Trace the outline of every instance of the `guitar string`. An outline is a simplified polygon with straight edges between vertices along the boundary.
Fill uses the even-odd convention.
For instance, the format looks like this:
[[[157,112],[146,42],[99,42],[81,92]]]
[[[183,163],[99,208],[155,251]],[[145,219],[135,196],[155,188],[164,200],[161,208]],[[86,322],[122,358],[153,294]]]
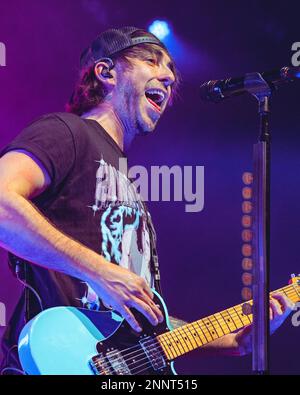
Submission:
[[[143,363],[143,364],[138,366],[138,367],[131,369],[130,370],[130,375],[134,374],[138,374],[146,371],[151,367],[153,367],[152,363],[151,363],[148,358],[147,362]],[[142,366],[143,368],[137,371],[133,371],[136,369],[141,368]],[[143,360],[145,359],[147,358],[143,358]],[[109,370],[110,372],[110,367]],[[116,371],[114,368],[113,369]]]
[[[133,350],[133,349],[137,348],[137,350],[130,353],[126,353],[122,358],[126,361],[124,362],[128,361],[128,356],[135,353],[138,353],[140,349],[140,345],[135,345],[137,346],[130,347],[119,352],[120,354],[124,354],[125,351]],[[290,293],[290,294],[295,292],[295,290],[293,284],[290,285],[276,291],[274,291],[270,294],[277,292],[281,292],[279,291],[284,290]],[[140,356],[144,356],[144,358],[140,359],[138,362],[140,362],[146,359],[150,360],[143,349],[140,353],[135,356],[135,358],[139,357]],[[178,329],[182,331],[182,327],[174,330],[172,332],[176,331],[180,333],[176,334],[177,338],[181,337],[181,340],[185,338],[187,340],[188,340],[186,336],[184,338],[183,336]],[[246,324],[240,318],[238,313],[228,314],[232,317],[234,315],[239,318],[239,319],[242,323],[244,327]],[[165,356],[165,351],[161,344],[160,345],[160,341],[157,341],[157,343],[155,347],[157,350],[157,346],[162,349],[162,350]],[[219,313],[221,313],[225,312],[230,309],[238,308],[241,309],[241,305],[238,305],[221,312]],[[146,341],[144,344],[155,341],[155,337],[151,339]],[[189,347],[186,342],[185,342],[188,348],[188,351],[186,351],[183,346],[184,353],[192,350],[195,349],[189,350]],[[220,327],[226,327],[226,325],[220,325],[217,320],[213,317]],[[103,364],[107,367],[111,365],[108,361],[107,363]],[[207,332],[205,333],[207,334],[211,332],[208,330],[205,331],[202,329],[203,332]],[[202,345],[198,346],[196,341],[195,340],[196,348],[203,346]],[[170,335],[171,332],[166,332],[166,333],[162,335]],[[210,333],[210,337],[213,339],[208,341],[209,342],[210,342],[215,339],[213,338]],[[194,347],[191,341],[189,339],[189,343],[190,343],[192,347]],[[194,324],[192,323],[185,325],[186,328],[189,325]],[[211,316],[207,317],[205,318],[207,319],[211,317]],[[241,328],[237,328],[233,330],[240,329]],[[137,360],[133,363],[136,364]],[[132,363],[131,364],[127,364],[127,366],[131,365]],[[222,334],[221,336],[217,336],[219,337],[223,336]],[[203,327],[206,329],[206,326]],[[235,326],[237,326],[236,323]],[[297,291],[296,294],[297,296]],[[201,321],[203,320],[198,320]]]
[[[243,320],[239,317],[241,310],[241,306],[237,305],[235,310],[239,309],[239,311],[227,315],[230,317],[234,317],[232,321],[236,327],[233,330],[239,329],[235,322],[236,322],[236,318],[239,318],[243,325],[244,326],[248,324],[251,324],[252,321],[248,318],[247,318],[247,322],[241,321]],[[221,336],[231,332],[226,331],[226,332],[222,329],[226,328],[230,330],[231,331],[230,327],[225,323],[225,326],[224,324],[220,324],[220,320],[216,320],[218,319],[213,315],[202,319],[210,319],[210,321],[213,321],[219,325],[222,330],[223,334]],[[177,335],[175,336],[185,338],[187,337],[182,334],[183,326],[172,331],[172,334]],[[213,340],[213,335],[212,337],[210,333],[215,334],[215,331],[210,332],[207,328],[207,326],[202,324],[203,328],[199,327],[202,331],[206,335],[210,334],[210,336]],[[195,332],[195,328],[194,327],[195,323],[196,323],[200,324],[196,321],[197,322],[187,324],[183,327],[185,328],[190,332],[189,335],[191,335],[191,325],[193,328],[193,332]],[[121,351],[123,353],[127,351],[133,350],[136,347],[140,347],[138,346],[134,346],[129,348],[128,348]],[[159,337],[164,336],[169,337],[171,334],[171,332],[165,332],[167,333],[157,336]],[[154,338],[150,338],[147,342],[150,342],[154,340]],[[133,354],[131,353],[127,353],[127,356]],[[224,323],[225,321],[223,317],[222,316]],[[210,338],[208,341],[211,342]],[[244,315],[244,317],[247,317],[247,316]],[[172,340],[174,339],[170,339],[168,340]],[[223,313],[224,311],[220,312]],[[191,343],[190,339],[189,342]],[[201,336],[200,339],[201,341]]]
[[[132,363],[128,363],[127,366],[130,370],[131,373],[138,374],[149,370],[147,369],[152,367],[153,370],[153,366],[147,355],[144,353],[142,353],[143,357],[144,358],[140,358]],[[139,366],[133,368],[131,367],[134,363],[135,366],[138,362]],[[146,367],[137,371],[135,370],[138,368],[142,368],[140,367],[144,366]],[[111,371],[111,370],[110,366],[107,366],[105,367]],[[140,363],[144,361],[144,360],[148,361],[143,364]],[[160,368],[161,370],[164,366]],[[114,369],[116,368],[111,367]],[[162,356],[161,356],[162,358],[164,357]],[[165,360],[164,361],[165,363]]]
[[[138,348],[137,352],[139,351],[140,347],[139,345],[123,350],[120,351],[121,354],[128,350],[136,348]],[[158,345],[163,351],[165,355],[165,351],[159,342],[157,342],[156,349]],[[134,352],[130,352],[132,353],[126,353],[128,354],[124,355],[124,359],[126,362],[125,356],[127,357],[132,354],[134,354]],[[145,342],[145,344],[156,340],[153,338]],[[146,355],[144,351],[143,351],[139,354],[135,356],[137,357],[141,355]],[[182,348],[184,351],[184,353],[193,350],[189,350],[189,346],[187,345],[188,347],[188,351],[185,350],[183,346]],[[178,334],[179,335],[180,335],[182,341],[183,335],[180,333],[177,334],[177,338],[179,338]],[[106,367],[110,366],[109,365],[109,361],[108,363],[105,363]],[[189,342],[191,345],[193,347],[192,343],[189,339]],[[235,307],[242,307],[239,305]],[[294,291],[292,289],[288,291]],[[238,318],[238,314],[234,314],[237,316]],[[206,333],[209,333],[209,331],[206,331]],[[211,335],[211,337],[213,341],[213,337]],[[182,328],[177,328],[177,330],[180,329]],[[200,347],[197,345],[196,348]],[[197,344],[197,343],[195,340],[195,344]],[[203,344],[200,345],[200,346],[201,347]],[[185,339],[187,340],[186,336]],[[287,289],[287,287],[284,288]],[[169,334],[169,332],[166,333]],[[188,344],[186,342],[184,343]],[[146,358],[148,358],[147,355]],[[209,342],[211,341],[210,339]],[[275,290],[274,292],[276,292]],[[239,329],[238,327],[237,329]],[[191,348],[193,349],[195,348]],[[134,363],[136,363],[135,361]],[[181,351],[180,352],[181,354]]]
[[[148,367],[153,366],[151,361],[149,359],[146,354],[143,354],[143,358],[141,358],[137,361],[127,364],[126,364],[130,371],[131,372],[133,373],[133,370],[141,367],[145,365],[146,364],[148,364]],[[130,368],[130,366],[135,365],[138,363],[139,365],[134,368]],[[144,361],[146,360],[147,361],[143,364],[140,363]],[[112,366],[112,367],[115,371],[117,369]],[[163,359],[164,363],[166,363],[165,359]],[[109,367],[105,367],[108,368],[109,370]],[[122,363],[123,362],[119,363],[122,364]]]
[[[290,285],[292,285],[294,290],[299,298],[300,298],[300,294],[297,290],[296,288],[296,284],[294,283],[292,284]],[[300,282],[298,281],[299,286],[300,284]]]
[[[121,354],[127,353],[124,355],[127,357],[131,355],[140,350],[140,347],[141,346],[137,345],[120,351]],[[187,337],[181,333],[182,331],[182,327],[174,330],[170,332],[167,332],[163,335],[168,335],[168,337],[175,335],[176,335],[176,338],[181,338],[181,340]],[[203,325],[202,329],[199,325],[199,327],[206,336],[206,343],[202,342],[201,346],[213,340],[214,340],[212,335],[211,337],[211,332],[207,329],[206,325],[201,324]],[[228,328],[228,324],[220,324],[218,325],[222,328]],[[174,343],[174,339],[162,339],[164,344],[165,343],[169,340]],[[143,343],[146,345],[146,344],[155,340],[155,338],[152,338]],[[232,314],[228,316],[234,317],[232,316],[238,317],[238,313],[232,313]],[[186,325],[186,327],[194,325],[194,323],[191,323]],[[162,342],[158,341],[159,346],[160,346],[164,352],[164,350],[160,343]],[[190,328],[186,328],[189,330],[189,331],[191,335],[191,331]],[[235,325],[237,327],[233,329],[234,330],[238,329],[237,326]],[[237,318],[233,318],[233,322]],[[247,323],[243,323],[244,325],[248,324],[248,321]],[[137,351],[133,351],[136,347]],[[223,334],[225,335],[226,334],[223,330]],[[193,328],[194,333],[195,332],[195,328]],[[128,353],[128,351],[132,351],[131,353]],[[208,335],[209,335],[211,339],[209,339]],[[199,335],[200,339],[201,341],[201,337]],[[188,341],[192,344],[190,340]],[[185,352],[184,347],[182,347]]]
[[[148,357],[147,357],[145,353],[143,353],[144,358],[140,359],[139,360],[134,362],[134,364],[138,363],[140,364],[143,360],[147,360],[148,361],[148,365],[145,363],[134,368],[129,367],[133,365],[133,363],[129,364],[128,363],[128,368],[130,368],[130,371],[134,371],[136,369],[141,367],[142,366],[146,365],[146,368],[139,371],[135,371],[134,373],[139,373],[148,369],[148,367],[151,367],[151,364],[153,369],[153,366],[151,362]],[[108,366],[105,367],[110,371],[110,367]]]
[[[195,326],[193,325],[197,324],[204,334],[209,334],[212,339],[211,332],[207,328],[207,326],[202,324],[202,327],[200,327],[200,321],[202,321],[206,319],[212,319],[216,322],[217,322],[221,329],[225,328],[229,328],[231,332],[231,328],[226,324],[225,319],[221,316],[225,324],[220,324],[214,315],[210,315],[212,316],[209,316],[199,320],[192,323],[186,324],[185,327]],[[228,314],[228,317],[234,317],[232,321],[236,327],[232,330],[241,329],[235,324],[237,316],[244,326],[248,324],[251,324],[252,321],[248,318],[246,319],[251,322],[243,322],[236,311],[232,312],[234,313]],[[167,332],[163,334],[158,336],[159,337],[163,336],[170,337],[171,334],[175,334],[178,338],[178,335],[183,336],[180,332],[181,332],[183,327],[179,327],[181,328],[177,328],[170,332]],[[234,308],[239,309],[239,312],[243,310],[241,310],[241,305],[238,305],[233,307],[215,314],[218,314],[225,313],[229,310],[233,310]],[[140,347],[138,346],[134,346],[128,348],[121,351],[123,353],[130,350],[134,349],[136,347]],[[147,342],[151,341],[155,338],[150,338]],[[191,332],[190,328],[186,328],[188,329],[190,333]],[[225,333],[223,330],[224,335],[230,332]],[[293,291],[291,288],[289,291]],[[195,331],[195,328],[193,328],[193,331]],[[209,341],[211,341],[210,338]]]
[[[98,366],[100,365],[105,367],[106,368],[110,366],[112,364],[109,362],[105,362],[107,363],[101,364],[98,360],[95,364],[94,362],[95,367],[96,365]],[[143,351],[133,357],[130,357],[130,359],[139,357],[140,356],[144,356],[147,354]],[[161,345],[160,345],[158,341],[155,347],[157,350],[157,348],[161,348],[161,351],[165,352],[164,351]],[[137,348],[139,349],[135,352],[139,352],[141,348],[140,344],[132,347],[133,348]],[[144,343],[155,342],[155,338],[151,339]],[[130,364],[127,364],[128,358],[123,357],[123,358],[127,365],[127,366]],[[126,357],[131,354],[134,354],[134,352],[133,352],[129,354],[126,354]],[[118,353],[122,354],[124,350],[123,350]],[[148,358],[147,355],[146,358]],[[119,356],[118,359],[120,358]],[[137,362],[132,362],[135,363]]]
[[[135,370],[133,367],[132,371],[132,374],[139,374],[148,370],[151,366],[153,367],[152,363],[150,361],[150,365],[149,362],[147,362],[139,366],[139,368],[143,366],[144,366],[144,368],[140,370],[136,371],[133,370]],[[156,370],[155,368],[154,370]],[[159,370],[158,368],[157,370]]]
[[[152,366],[153,367],[152,363],[149,359],[147,355],[144,352],[143,354],[143,358],[141,358],[137,361],[127,364],[128,369],[131,365],[136,365],[138,362],[139,364],[139,366],[137,366],[134,368],[130,368],[130,372],[132,373],[136,373],[136,374],[143,371],[147,370],[148,368]],[[146,368],[141,370],[137,372],[132,372],[136,369],[140,368],[146,365],[148,366]],[[146,360],[146,362],[142,364],[140,364],[140,363],[144,361]],[[166,362],[162,355],[161,357],[163,358],[165,364]],[[111,369],[109,368],[108,368],[109,370]],[[114,370],[116,369],[114,368],[113,368]]]
[[[144,356],[146,355],[144,351],[140,351],[141,347],[140,345],[135,345],[137,346],[130,347],[130,348],[119,351],[120,354],[125,354],[123,357],[126,363],[128,361],[128,357],[131,355],[130,359],[131,358],[135,357],[136,358],[140,356]],[[163,340],[162,342],[158,341],[154,338],[152,338],[143,343],[146,345],[148,343],[153,342],[156,340],[157,343],[156,348],[159,347],[162,349],[164,355],[166,354],[164,349],[161,344],[162,343],[166,343],[166,340],[162,339]],[[182,341],[184,339],[184,335],[180,333],[179,328],[175,329],[177,330],[172,331],[172,334],[171,333],[167,332],[167,334],[172,336],[173,333],[176,336],[178,342],[178,339]],[[184,353],[189,351],[193,351],[194,347],[190,350],[189,347],[186,342],[184,340],[184,344],[185,342],[189,350],[186,350],[182,345],[181,347]],[[210,339],[204,343],[202,340],[202,344],[198,347],[200,347],[205,344],[213,340],[213,338],[210,334],[211,340]],[[110,365],[110,362],[105,362],[107,363],[101,365],[108,369]],[[202,332],[207,334],[210,333],[209,330],[203,330],[202,328]],[[181,356],[182,352],[182,351],[177,347]],[[131,350],[133,351],[130,353],[124,351],[128,351]],[[171,342],[174,342],[174,339],[171,339]],[[191,341],[189,339],[189,343],[192,345]],[[100,362],[96,364],[101,366]],[[179,356],[180,355],[175,355],[175,357]],[[185,339],[187,340],[187,338],[185,335]],[[136,349],[136,351],[132,350]],[[195,343],[197,343],[196,340]],[[175,341],[176,343],[176,338]],[[138,355],[133,355],[136,354]]]
[[[151,367],[153,368],[153,366],[152,364],[147,357],[146,357],[142,359],[138,362],[141,362],[146,359],[148,360],[148,361],[142,364],[135,368],[131,369],[130,368],[131,374],[136,374],[136,375],[146,371]],[[137,371],[136,369],[138,368],[143,368],[139,370]],[[161,367],[160,369],[162,369]],[[158,368],[157,370],[159,370]]]
[[[149,359],[145,352],[143,351],[139,353],[141,354],[136,355],[136,358],[140,356],[143,356],[144,358],[137,360],[139,361],[134,361],[133,364],[134,364],[138,363],[136,362],[141,362],[146,359],[149,360]],[[162,346],[158,341],[157,344],[154,346],[157,350],[159,346],[160,347],[165,355],[165,351]],[[132,352],[125,355],[124,354],[124,360],[127,361],[128,361],[128,357],[127,360],[125,357],[127,357],[132,354],[134,354],[134,352]],[[153,338],[144,343],[146,344],[152,341],[154,344],[155,340]],[[137,346],[131,347],[131,349],[137,348],[140,349],[140,347],[138,344]],[[191,341],[189,339],[189,342],[192,347],[193,350],[194,348],[194,347]],[[188,351],[185,350],[183,346],[184,352],[193,351],[188,349]],[[106,363],[106,368],[109,368],[109,363]],[[122,354],[126,350],[123,350],[119,352]],[[128,363],[127,366],[129,367],[132,363]],[[197,344],[196,348],[199,346],[195,340],[195,344]],[[182,339],[183,336],[180,334]],[[189,348],[188,344],[185,342],[187,344],[188,348]],[[187,340],[186,336],[185,339]],[[201,343],[200,348],[202,345]],[[139,350],[135,351],[138,352]],[[128,349],[129,351],[130,349],[130,348]],[[178,335],[177,338],[179,337]]]

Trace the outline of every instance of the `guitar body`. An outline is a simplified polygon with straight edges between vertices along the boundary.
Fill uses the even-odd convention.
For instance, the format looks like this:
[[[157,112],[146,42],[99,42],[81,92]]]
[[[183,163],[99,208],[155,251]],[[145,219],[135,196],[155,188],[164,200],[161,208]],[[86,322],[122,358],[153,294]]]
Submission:
[[[135,332],[119,315],[112,311],[100,312],[72,307],[56,307],[45,310],[28,322],[20,334],[18,348],[21,365],[26,373],[32,375],[96,375],[131,374],[176,374],[173,368],[173,363],[166,361],[161,348],[155,340],[156,336],[170,330],[169,325],[168,313],[165,304],[160,295],[154,291],[154,302],[159,305],[165,317],[164,322],[154,327],[149,322],[142,314],[135,310],[133,312],[143,329],[142,333]]]

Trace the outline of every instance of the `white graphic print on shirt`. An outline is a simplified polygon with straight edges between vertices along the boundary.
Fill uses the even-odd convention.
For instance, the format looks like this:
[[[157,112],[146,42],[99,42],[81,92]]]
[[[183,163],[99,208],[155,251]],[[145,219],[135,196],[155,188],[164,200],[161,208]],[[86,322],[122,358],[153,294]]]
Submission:
[[[150,238],[146,220],[146,213],[135,188],[126,176],[101,159],[99,165],[96,176],[96,180],[95,203],[91,207],[94,213],[100,212],[100,219],[99,230],[101,234],[102,244],[102,254],[108,261],[116,263],[142,277],[151,287],[152,283],[150,268]],[[87,287],[85,295],[81,300],[84,306],[97,311],[100,307],[100,303],[98,297],[90,285],[86,283]]]

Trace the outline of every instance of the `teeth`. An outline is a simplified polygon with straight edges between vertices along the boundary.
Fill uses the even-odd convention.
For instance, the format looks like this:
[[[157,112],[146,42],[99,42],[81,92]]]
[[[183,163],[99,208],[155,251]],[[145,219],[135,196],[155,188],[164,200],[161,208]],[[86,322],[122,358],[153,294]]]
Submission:
[[[146,93],[151,94],[156,94],[160,96],[161,100],[161,103],[165,98],[165,93],[158,89],[150,89],[146,91]]]

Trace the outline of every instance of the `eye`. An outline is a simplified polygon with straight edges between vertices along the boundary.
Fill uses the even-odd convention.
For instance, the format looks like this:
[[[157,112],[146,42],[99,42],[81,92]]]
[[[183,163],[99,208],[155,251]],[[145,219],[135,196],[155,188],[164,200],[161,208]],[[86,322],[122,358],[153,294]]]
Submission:
[[[156,64],[156,59],[154,58],[146,58],[146,61],[152,64]]]

